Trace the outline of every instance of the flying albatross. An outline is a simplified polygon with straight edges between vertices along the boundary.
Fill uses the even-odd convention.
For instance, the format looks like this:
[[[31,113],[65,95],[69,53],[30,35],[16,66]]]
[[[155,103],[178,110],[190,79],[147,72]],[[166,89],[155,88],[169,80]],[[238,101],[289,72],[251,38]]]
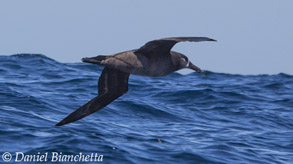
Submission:
[[[138,49],[123,52],[109,56],[99,56],[88,58],[82,58],[83,63],[84,62],[105,66],[100,76],[98,83],[98,96],[94,98],[84,105],[79,108],[57,124],[55,126],[60,126],[79,120],[103,108],[110,103],[121,96],[128,91],[128,79],[130,74],[155,77],[160,76],[164,76],[184,68],[189,68],[199,73],[202,72],[200,68],[191,63],[185,55],[171,50],[176,43],[186,41],[194,42],[207,41],[217,41],[206,37],[173,37],[171,38],[165,38],[151,41],[146,43],[145,45]]]

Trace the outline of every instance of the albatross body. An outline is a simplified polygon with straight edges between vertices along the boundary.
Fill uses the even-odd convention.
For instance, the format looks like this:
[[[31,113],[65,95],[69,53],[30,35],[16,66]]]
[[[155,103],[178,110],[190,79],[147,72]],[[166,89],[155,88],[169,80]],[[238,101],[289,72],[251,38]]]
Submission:
[[[123,52],[109,56],[98,56],[90,58],[82,58],[83,62],[91,63],[104,66],[104,68],[98,82],[98,96],[94,98],[87,103],[76,110],[55,126],[59,126],[64,125],[76,121],[101,109],[128,91],[128,79],[130,74],[134,74],[144,76],[152,76],[150,77],[164,76],[184,68],[188,68],[200,73],[201,69],[191,63],[185,55],[171,50],[174,45],[179,42],[184,41],[196,42],[203,41],[217,41],[206,37],[174,37],[172,38],[165,38],[151,41],[146,43],[145,45],[138,49]]]

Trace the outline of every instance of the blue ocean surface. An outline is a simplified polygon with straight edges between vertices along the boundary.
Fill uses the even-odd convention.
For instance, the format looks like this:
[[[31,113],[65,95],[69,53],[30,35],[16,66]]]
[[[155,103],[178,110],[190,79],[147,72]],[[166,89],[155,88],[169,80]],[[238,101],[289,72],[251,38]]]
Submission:
[[[169,164],[173,163],[212,164],[293,164],[293,76],[282,73],[274,75],[237,75],[211,72],[207,71],[202,74],[193,73],[186,75],[174,73],[164,77],[147,77],[130,75],[128,92],[103,109],[83,119],[61,127],[56,127],[55,124],[97,95],[97,81],[103,67],[84,63],[60,63],[43,55],[31,54],[19,54],[10,56],[0,56],[0,120],[1,124],[0,133],[0,164],[6,163],[8,152],[12,155],[9,163],[15,163],[16,153],[21,152],[25,155],[40,155],[48,153],[47,163],[52,163],[52,151],[64,155],[94,154],[102,155],[102,162],[96,161],[81,161],[77,163],[158,163]],[[42,163],[22,160],[18,157],[21,161],[16,163]],[[57,161],[53,163],[74,163],[69,161]]]

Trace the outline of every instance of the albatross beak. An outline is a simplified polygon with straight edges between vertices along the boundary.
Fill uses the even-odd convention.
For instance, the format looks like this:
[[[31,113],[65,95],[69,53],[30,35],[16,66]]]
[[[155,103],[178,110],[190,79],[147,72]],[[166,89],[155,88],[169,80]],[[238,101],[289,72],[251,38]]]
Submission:
[[[203,72],[202,71],[200,68],[194,65],[190,62],[188,68],[189,68],[199,73]]]

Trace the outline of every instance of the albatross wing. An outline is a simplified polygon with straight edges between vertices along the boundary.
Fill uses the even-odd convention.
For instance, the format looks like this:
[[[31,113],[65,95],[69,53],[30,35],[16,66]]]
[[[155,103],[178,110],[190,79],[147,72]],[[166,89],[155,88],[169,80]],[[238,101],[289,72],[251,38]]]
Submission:
[[[146,43],[146,44],[136,51],[136,53],[141,53],[148,57],[150,57],[154,55],[169,55],[172,48],[176,43],[181,42],[187,41],[192,42],[211,41],[216,41],[216,40],[206,37],[172,37],[170,38],[165,38],[151,41]]]
[[[121,96],[128,91],[128,82],[129,74],[116,70],[106,67],[105,67],[99,79],[98,86],[98,96],[94,98],[84,105],[79,108],[64,119],[57,124],[56,125],[56,126],[60,126],[76,121],[85,117],[101,109],[113,101]]]

